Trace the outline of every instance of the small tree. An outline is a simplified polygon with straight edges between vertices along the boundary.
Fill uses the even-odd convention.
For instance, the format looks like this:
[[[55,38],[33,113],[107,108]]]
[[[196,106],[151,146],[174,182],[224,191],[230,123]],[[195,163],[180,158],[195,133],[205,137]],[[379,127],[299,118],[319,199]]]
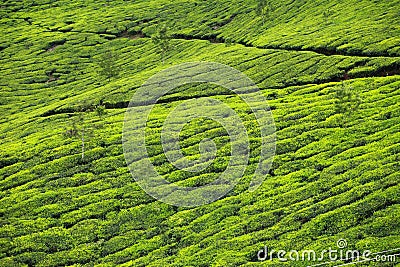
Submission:
[[[328,20],[331,15],[332,17],[333,12],[328,8],[329,9],[324,10],[323,15],[323,17],[325,21],[325,23],[328,23]]]
[[[153,40],[154,45],[156,45],[161,54],[162,60],[163,65],[166,53],[171,49],[171,45],[170,42],[171,38],[168,34],[168,28],[166,24],[162,24],[160,28],[157,31],[152,37],[152,42]]]
[[[95,109],[95,111],[97,115],[101,120],[106,113],[107,113],[106,109],[104,105],[97,105]]]
[[[271,10],[271,6],[268,0],[257,0],[256,13],[256,14],[262,18],[263,24],[265,23],[265,20],[268,15],[270,10]]]
[[[81,159],[84,160],[85,144],[85,125],[84,118],[83,114],[79,113],[72,117],[70,121],[70,125],[68,127],[65,131],[64,135],[68,138],[76,138],[80,139],[81,143]]]
[[[106,77],[109,81],[114,77],[118,77],[119,75],[120,69],[117,63],[118,58],[116,54],[115,54],[110,51],[105,52],[107,53],[102,54],[98,62],[98,66],[99,68],[98,73],[102,76]]]
[[[228,47],[232,45],[233,45],[233,43],[231,39],[230,38],[226,38],[224,44],[225,42],[225,46]]]
[[[349,86],[346,86],[343,81],[340,87],[336,89],[335,94],[335,109],[336,113],[340,113],[346,115],[350,115],[354,112],[358,110],[360,105],[362,101],[359,95],[354,91],[353,87]]]
[[[101,127],[102,125],[103,116],[107,113],[104,106],[98,105],[94,109],[97,115],[101,122],[97,124],[93,122],[89,123],[85,118],[85,114],[86,116],[88,112],[93,111],[93,109],[89,106],[84,106],[77,110],[74,114],[70,120],[70,125],[65,129],[64,136],[68,138],[78,138],[81,142],[81,158],[83,162],[85,154],[85,143],[88,137],[92,136],[94,129]]]

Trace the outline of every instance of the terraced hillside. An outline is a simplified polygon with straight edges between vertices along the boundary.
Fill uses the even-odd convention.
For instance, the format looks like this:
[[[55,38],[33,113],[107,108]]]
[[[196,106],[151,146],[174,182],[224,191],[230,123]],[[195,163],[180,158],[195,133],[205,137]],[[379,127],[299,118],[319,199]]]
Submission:
[[[226,0],[51,1],[13,1],[0,2],[0,129],[0,266],[304,266],[322,263],[313,261],[280,261],[275,254],[272,260],[261,261],[256,257],[260,249],[321,251],[336,248],[338,240],[345,239],[349,250],[400,253],[400,8],[399,1],[351,0],[342,1],[308,0],[270,0],[265,18],[256,13],[257,0]],[[259,159],[261,142],[255,119],[248,107],[238,96],[221,87],[199,84],[183,86],[166,95],[156,104],[148,122],[147,150],[157,170],[169,180],[182,185],[203,185],[214,179],[227,167],[231,140],[219,123],[207,119],[191,121],[180,133],[183,154],[193,158],[199,158],[199,142],[207,137],[215,141],[218,157],[201,173],[190,173],[174,169],[163,154],[159,138],[163,122],[174,107],[189,99],[208,97],[226,102],[245,122],[250,142],[250,161],[242,180],[228,195],[211,204],[190,208],[170,206],[152,198],[137,185],[128,169],[121,144],[124,115],[129,102],[137,89],[153,75],[178,63],[206,61],[223,63],[243,72],[256,83],[268,101],[276,126],[276,154],[270,171],[257,191],[249,192],[248,186]],[[65,137],[75,119],[92,129],[85,142],[84,158],[81,152],[81,139]],[[167,25],[171,48],[163,57],[152,39],[162,24]],[[352,113],[337,108],[341,90],[347,90],[360,102]],[[98,73],[103,57],[110,53],[116,56],[111,68],[120,70],[118,76],[108,78]],[[364,261],[354,266],[400,266],[398,261]],[[322,266],[339,266],[352,260],[327,263]],[[98,117],[98,107],[105,107],[106,113]]]

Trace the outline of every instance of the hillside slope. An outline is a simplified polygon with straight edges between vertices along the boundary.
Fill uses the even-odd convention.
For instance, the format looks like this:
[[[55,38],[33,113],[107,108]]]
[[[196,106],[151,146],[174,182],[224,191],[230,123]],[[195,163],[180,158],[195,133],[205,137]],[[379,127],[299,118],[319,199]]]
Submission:
[[[400,251],[400,6],[398,1],[308,1],[270,1],[270,9],[264,21],[255,13],[255,1],[239,0],[141,1],[6,1],[0,5],[0,129],[0,266],[305,266],[318,263],[308,261],[282,262],[276,258],[262,262],[257,259],[257,252],[266,246],[271,249],[320,251],[336,247],[338,239],[346,239],[349,249],[370,250],[375,253],[387,250]],[[239,97],[220,87],[196,85],[182,87],[163,97],[155,107],[149,120],[148,152],[159,171],[170,180],[183,185],[202,185],[215,178],[228,165],[229,139],[221,125],[207,121],[190,122],[181,134],[182,149],[188,156],[199,157],[199,141],[207,137],[215,140],[220,158],[203,172],[189,174],[172,168],[163,155],[159,135],[163,122],[173,108],[189,99],[205,96],[226,102],[245,122],[251,139],[251,151],[249,165],[241,182],[225,197],[208,205],[192,208],[174,207],[160,202],[147,195],[132,178],[126,164],[121,143],[125,110],[136,89],[154,74],[173,65],[194,61],[208,61],[226,64],[241,71],[254,81],[268,100],[276,125],[276,155],[271,169],[260,188],[253,192],[247,190],[259,156],[260,138],[254,127],[256,121]],[[82,113],[88,125],[95,126],[85,145],[85,156],[82,161],[80,139],[65,137],[66,128]],[[355,113],[343,114],[337,110],[337,91],[347,87],[362,101]],[[168,25],[172,48],[163,59],[150,38],[162,22]],[[119,76],[108,79],[98,74],[100,58],[110,51],[118,57]],[[396,266],[396,262],[379,262],[367,261],[356,266]],[[100,103],[108,113],[99,118],[92,109]]]

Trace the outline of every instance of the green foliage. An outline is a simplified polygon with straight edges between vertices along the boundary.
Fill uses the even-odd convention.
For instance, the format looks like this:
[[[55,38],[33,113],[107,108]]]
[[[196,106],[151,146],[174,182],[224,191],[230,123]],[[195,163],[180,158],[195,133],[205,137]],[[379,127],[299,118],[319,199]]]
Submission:
[[[340,86],[336,89],[334,97],[335,97],[335,110],[337,113],[341,113],[346,115],[350,115],[358,110],[360,105],[362,101],[358,93],[354,91],[353,87],[349,86],[346,86],[344,82],[342,82],[341,86]]]
[[[105,107],[101,105],[95,106],[94,110],[96,114],[100,120],[100,122],[91,121],[87,121],[86,117],[89,115],[87,113],[93,108],[89,105],[81,105],[77,112],[74,113],[69,120],[68,125],[65,129],[63,135],[67,138],[78,138],[81,142],[81,158],[83,162],[85,155],[85,142],[87,142],[88,137],[91,137],[96,129],[103,126],[101,121],[106,113]]]
[[[105,53],[100,56],[100,58],[97,63],[98,65],[98,74],[104,77],[110,81],[112,77],[113,78],[117,78],[118,77],[121,70],[117,62],[118,58],[117,54],[116,54],[111,51],[106,51]]]
[[[101,119],[107,114],[107,111],[104,105],[97,105],[95,108],[96,115]]]
[[[172,46],[170,41],[171,39],[168,32],[168,28],[166,24],[165,23],[160,25],[159,24],[155,34],[153,34],[151,38],[153,43],[157,48],[161,56],[163,64],[164,64],[165,57],[167,52],[171,50]]]
[[[228,47],[232,45],[233,45],[233,43],[231,39],[230,38],[226,38],[224,42],[226,47]]]
[[[271,10],[271,4],[269,0],[257,0],[257,3],[255,11],[256,11],[256,14],[262,18],[263,23],[265,23],[265,21],[268,17]]]
[[[0,266],[175,266],[279,266],[281,262],[257,262],[257,251],[266,245],[272,249],[326,249],[344,237],[351,246],[376,252],[400,247],[400,191],[399,70],[398,9],[396,0],[378,1],[258,1],[263,19],[268,20],[268,27],[260,27],[260,15],[254,16],[254,2],[218,0],[204,1],[115,1],[108,6],[102,1],[39,1],[32,3],[24,1],[8,1],[0,6],[1,23],[0,50],[1,65],[0,88]],[[270,172],[256,192],[247,192],[252,171],[258,162],[261,142],[257,125],[250,109],[226,89],[205,84],[188,85],[177,88],[156,104],[148,122],[147,148],[152,161],[161,175],[180,185],[202,185],[216,179],[229,162],[230,140],[222,126],[209,120],[198,120],[186,125],[180,136],[181,153],[194,160],[199,157],[198,143],[206,137],[216,142],[218,159],[201,173],[178,172],[166,159],[159,141],[163,120],[183,100],[201,97],[213,97],[230,105],[242,118],[249,134],[251,150],[248,170],[239,185],[227,196],[211,204],[195,208],[177,208],[162,204],[146,194],[133,179],[126,166],[120,141],[125,109],[135,89],[160,69],[160,55],[172,64],[191,61],[212,61],[224,63],[238,69],[254,80],[268,99],[278,132],[277,153]],[[84,161],[80,155],[82,126],[84,130]],[[287,262],[287,266],[303,266],[307,264]],[[62,136],[62,132],[78,141],[72,142]],[[342,127],[342,116],[346,116],[346,127]],[[99,74],[106,79],[107,83],[99,81]],[[137,153],[134,158],[139,161],[143,157]],[[351,77],[343,85],[338,81]]]

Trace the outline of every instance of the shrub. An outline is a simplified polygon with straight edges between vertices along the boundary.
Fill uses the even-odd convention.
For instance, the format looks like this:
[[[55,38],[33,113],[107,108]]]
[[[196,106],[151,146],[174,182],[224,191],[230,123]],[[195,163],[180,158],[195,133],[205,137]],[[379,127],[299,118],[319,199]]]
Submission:
[[[358,110],[360,105],[362,101],[359,95],[354,91],[353,87],[349,86],[347,86],[343,83],[339,86],[335,92],[335,109],[336,113],[341,113],[345,115],[350,115],[354,112]]]

